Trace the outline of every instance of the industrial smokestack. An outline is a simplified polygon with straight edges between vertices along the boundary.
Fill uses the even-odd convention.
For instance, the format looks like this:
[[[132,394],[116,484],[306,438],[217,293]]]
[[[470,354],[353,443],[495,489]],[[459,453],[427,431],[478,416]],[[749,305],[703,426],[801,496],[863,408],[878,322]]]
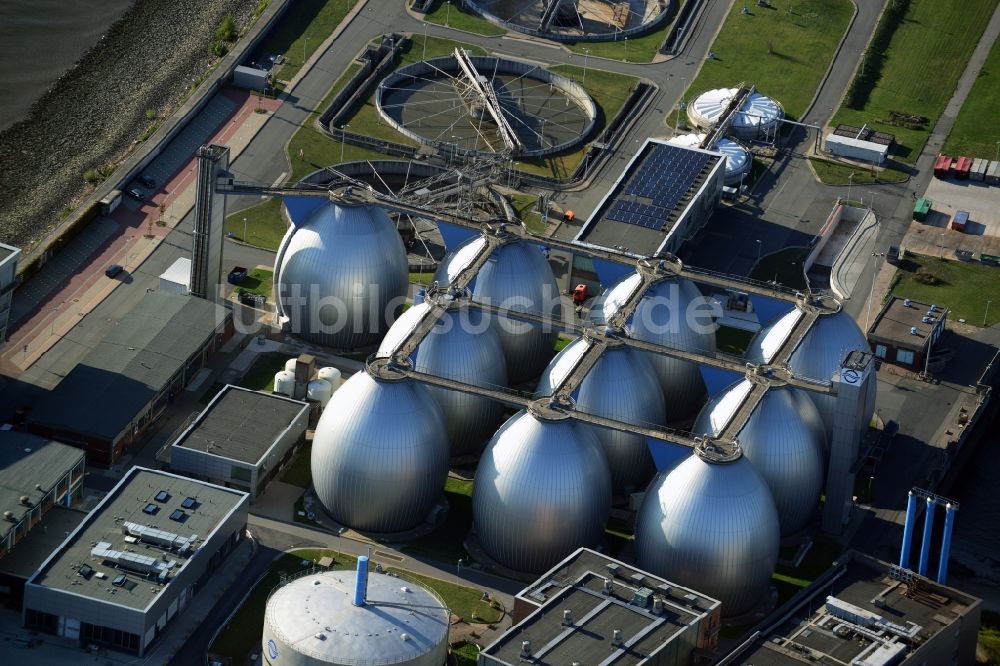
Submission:
[[[357,560],[357,571],[356,582],[353,605],[361,607],[365,605],[368,573],[368,564],[369,558],[365,555],[360,555]]]

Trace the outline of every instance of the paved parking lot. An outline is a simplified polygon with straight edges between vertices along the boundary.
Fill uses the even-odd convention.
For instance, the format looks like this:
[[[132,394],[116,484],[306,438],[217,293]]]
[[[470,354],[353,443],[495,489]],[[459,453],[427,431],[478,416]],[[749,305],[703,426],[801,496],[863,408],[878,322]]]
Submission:
[[[929,184],[924,196],[933,201],[932,210],[925,223],[914,222],[904,242],[909,251],[935,256],[955,257],[962,253],[970,253],[977,258],[980,253],[1000,255],[1000,186],[967,180],[941,180],[934,177]],[[959,210],[969,211],[971,220],[963,233],[946,228],[949,222]]]

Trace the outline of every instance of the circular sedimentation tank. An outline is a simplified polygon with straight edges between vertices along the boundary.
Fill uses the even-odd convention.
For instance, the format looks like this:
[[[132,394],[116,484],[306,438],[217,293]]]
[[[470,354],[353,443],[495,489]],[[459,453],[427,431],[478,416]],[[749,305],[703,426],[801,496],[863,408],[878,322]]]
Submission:
[[[373,572],[368,574],[364,605],[353,604],[356,575],[348,571],[329,571],[299,577],[272,592],[266,606],[262,639],[262,659],[269,666],[363,666],[367,665],[420,666],[442,666],[447,659],[449,611],[437,596],[418,584],[392,576]]]
[[[726,185],[731,186],[738,185],[750,170],[752,165],[752,160],[747,149],[735,140],[725,137],[717,140],[713,146],[707,149],[724,154],[726,159],[724,180]],[[685,147],[700,147],[701,142],[706,138],[706,134],[684,134],[669,139],[668,143]]]
[[[711,463],[693,453],[671,469],[660,473],[647,490],[636,519],[635,549],[638,565],[647,571],[722,601],[721,611],[724,616],[741,615],[753,609],[766,595],[778,556],[780,533],[777,510],[765,481],[745,456],[725,464]]]
[[[465,6],[501,28],[560,42],[589,42],[622,41],[645,34],[665,24],[674,5],[674,0],[625,0],[621,2],[590,2],[583,0],[466,0]]]
[[[774,136],[784,115],[783,108],[779,102],[755,90],[742,105],[730,124],[728,133],[742,139],[761,139]],[[687,105],[687,115],[690,122],[699,129],[710,130],[719,122],[734,98],[739,92],[739,88],[721,88],[705,91]]]
[[[594,547],[600,544],[611,504],[611,479],[601,444],[590,430],[570,420],[551,421],[542,419],[527,411],[522,411],[509,419],[494,436],[484,452],[477,468],[473,489],[474,530],[480,544],[491,559],[506,568],[525,573],[537,573],[547,570],[580,546]]]
[[[410,380],[386,381],[376,379],[364,370],[349,378],[332,397],[316,426],[311,455],[311,471],[316,494],[325,509],[336,522],[361,532],[392,533],[412,529],[424,521],[441,495],[448,469],[449,445],[444,415],[426,387]]]
[[[561,296],[551,268],[539,246],[528,242],[518,241],[498,246],[480,270],[473,284],[472,293],[473,300],[499,307],[557,318],[561,316]],[[513,386],[537,377],[554,355],[553,345],[558,334],[556,330],[548,330],[540,324],[524,322],[498,315],[488,315],[490,324],[498,334],[506,361],[508,380]],[[474,237],[461,245],[448,255],[435,274],[435,282],[442,287],[447,287],[453,276],[467,264],[471,256],[487,241],[482,237]]]
[[[573,396],[578,411],[626,422],[651,426],[664,425],[665,411],[663,396],[655,374],[646,359],[641,353],[625,347],[609,347],[587,375]],[[590,429],[602,444],[611,475],[613,492],[618,494],[640,490],[648,483],[655,470],[651,454],[644,436],[581,423],[582,427]],[[538,397],[552,395],[554,389],[568,376],[588,347],[586,338],[578,338],[559,353],[542,374],[536,393]]]
[[[277,254],[275,273],[275,297],[279,317],[286,318],[292,334],[319,345],[340,349],[358,349],[376,344],[394,321],[405,299],[408,283],[408,263],[405,249],[394,223],[382,209],[374,206],[343,206],[327,202],[318,207],[301,222],[290,227],[282,241]]]
[[[625,334],[638,340],[686,350],[714,353],[716,346],[714,328],[710,319],[696,314],[705,300],[694,283],[683,279],[667,279],[652,285],[625,324]],[[667,421],[677,419],[694,413],[703,406],[706,387],[697,364],[650,352],[639,352],[647,358],[657,377],[664,395]],[[621,306],[627,296],[642,278],[636,273],[631,273],[610,288],[595,302],[590,314],[591,320],[603,325]]]
[[[462,299],[450,299],[456,306],[446,311],[410,357],[415,370],[487,388],[505,387],[507,383],[506,363],[498,335],[477,309],[463,306]],[[452,457],[480,452],[502,419],[503,409],[502,403],[469,393],[428,386],[428,390],[441,407],[445,416]],[[430,308],[430,303],[424,302],[409,308],[392,327],[378,350],[378,356],[388,357]]]
[[[804,528],[816,510],[824,482],[826,437],[821,416],[809,396],[797,389],[785,386],[771,386],[737,436],[743,452],[767,483],[776,504],[782,536],[794,534]],[[695,435],[719,436],[754,386],[746,379],[737,382],[712,398],[700,414],[692,430]]]

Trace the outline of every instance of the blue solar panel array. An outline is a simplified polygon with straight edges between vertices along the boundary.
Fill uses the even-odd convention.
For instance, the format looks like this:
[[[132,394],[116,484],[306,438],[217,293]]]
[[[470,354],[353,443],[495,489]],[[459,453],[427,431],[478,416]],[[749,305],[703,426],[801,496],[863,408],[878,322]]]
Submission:
[[[648,199],[652,204],[618,198],[613,204],[607,215],[608,219],[662,231],[670,214],[688,191],[710,159],[710,155],[670,145],[654,144],[638,170],[627,182],[621,194]]]

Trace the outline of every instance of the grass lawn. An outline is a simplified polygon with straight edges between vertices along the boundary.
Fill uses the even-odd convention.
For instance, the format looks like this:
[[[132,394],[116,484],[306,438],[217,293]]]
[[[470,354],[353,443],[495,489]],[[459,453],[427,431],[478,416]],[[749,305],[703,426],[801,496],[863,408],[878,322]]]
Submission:
[[[472,525],[472,482],[448,476],[444,489],[449,505],[449,509],[445,523],[432,533],[410,542],[404,550],[422,553],[444,562],[455,562],[459,559],[467,557],[463,542]]]
[[[568,346],[572,342],[576,339],[575,337],[560,333],[556,339],[554,346],[554,350],[556,353],[560,352]]]
[[[430,271],[426,272],[413,272],[409,273],[409,281],[413,283],[418,283],[424,285],[429,285],[433,281],[434,271]]]
[[[281,478],[281,482],[297,486],[303,488],[308,488],[311,484],[311,444],[306,444],[300,450],[284,471]]]
[[[265,352],[260,354],[254,363],[239,383],[239,386],[254,390],[273,391],[274,375],[284,368],[285,362],[290,356],[277,352]]]
[[[982,611],[981,618],[981,623],[979,631],[979,646],[983,652],[988,664],[996,664],[1000,663],[1000,614],[995,613],[988,611]]]
[[[997,108],[1000,104],[1000,39],[993,44],[989,55],[959,113],[952,129],[943,146],[943,152],[950,154],[995,159],[997,155],[997,143],[1000,139],[1000,123],[996,119]]]
[[[773,281],[792,289],[805,289],[807,285],[803,269],[803,261],[809,252],[808,248],[790,247],[762,257],[760,261],[754,265],[749,276],[752,279],[762,281]]]
[[[285,221],[281,211],[281,197],[272,197],[261,203],[230,215],[226,219],[224,228],[227,233],[232,233],[242,241],[254,246],[276,251],[287,229]],[[244,238],[244,219],[246,219],[246,238]]]
[[[799,118],[814,95],[852,15],[852,6],[850,0],[803,0],[795,3],[791,14],[785,9],[791,3],[783,2],[781,8],[761,8],[750,2],[750,15],[742,15],[744,3],[734,2],[727,20],[712,47],[717,59],[707,59],[683,98],[689,101],[706,90],[723,87],[734,87],[743,82],[756,85],[761,92],[779,101],[790,118]]]
[[[720,326],[716,331],[716,342],[718,351],[729,354],[737,355],[741,355],[745,353],[751,340],[754,336],[754,332],[724,326]]]
[[[880,74],[862,107],[858,109],[843,107],[834,116],[832,124],[844,123],[859,127],[866,123],[874,129],[895,134],[897,143],[893,156],[909,164],[916,161],[934,125],[950,99],[972,53],[999,0],[967,0],[959,3],[934,0],[911,0],[902,21],[898,23],[885,51],[867,56],[870,66],[880,66]],[[1000,132],[992,120],[995,111],[989,112],[988,99],[983,99],[984,106],[978,108],[963,123],[962,136],[967,136],[970,129],[977,134],[983,126],[992,125],[991,134]],[[914,129],[888,124],[890,110],[925,117],[929,120],[920,128]],[[985,85],[993,89],[983,98],[994,98],[998,95],[996,83],[987,81]]]
[[[498,36],[506,34],[505,30],[495,25],[468,9],[464,8],[463,3],[457,2],[451,3],[446,0],[443,0],[435,4],[434,8],[425,15],[426,22],[487,36]]]
[[[904,182],[910,176],[905,172],[891,167],[879,168],[874,175],[871,168],[839,163],[827,160],[810,157],[810,162],[819,179],[824,183],[830,185],[837,185],[881,183],[891,183]],[[849,178],[853,172],[853,178]]]
[[[357,0],[297,0],[294,11],[285,13],[274,28],[270,31],[258,50],[269,55],[284,55],[286,60],[275,75],[275,80],[290,81],[298,72],[304,63],[330,35],[354,5]]]
[[[989,300],[996,306],[1000,301],[1000,269],[975,262],[966,262],[912,254],[908,252],[897,270],[892,283],[892,294],[904,298],[911,298],[918,301],[943,305],[949,308],[948,318],[953,321],[964,318],[969,325],[982,326]],[[1000,307],[990,307],[986,324],[992,326],[1000,321]],[[932,276],[937,284],[927,284],[921,281],[921,276]]]
[[[546,230],[546,225],[541,214],[536,211],[538,199],[537,196],[522,194],[512,194],[507,196],[518,217],[531,232],[538,234],[544,234]]]
[[[273,271],[259,268],[249,271],[246,278],[242,284],[238,286],[238,291],[248,292],[260,295],[266,298],[270,298],[273,286]]]
[[[476,644],[466,642],[452,649],[452,653],[456,659],[456,666],[476,666],[480,649]]]
[[[483,591],[431,577],[413,573],[402,569],[387,567],[387,571],[400,574],[401,578],[409,579],[421,584],[437,593],[444,601],[448,608],[456,615],[469,622],[475,622],[491,624],[503,618],[503,612],[494,608],[487,602],[482,600]]]

